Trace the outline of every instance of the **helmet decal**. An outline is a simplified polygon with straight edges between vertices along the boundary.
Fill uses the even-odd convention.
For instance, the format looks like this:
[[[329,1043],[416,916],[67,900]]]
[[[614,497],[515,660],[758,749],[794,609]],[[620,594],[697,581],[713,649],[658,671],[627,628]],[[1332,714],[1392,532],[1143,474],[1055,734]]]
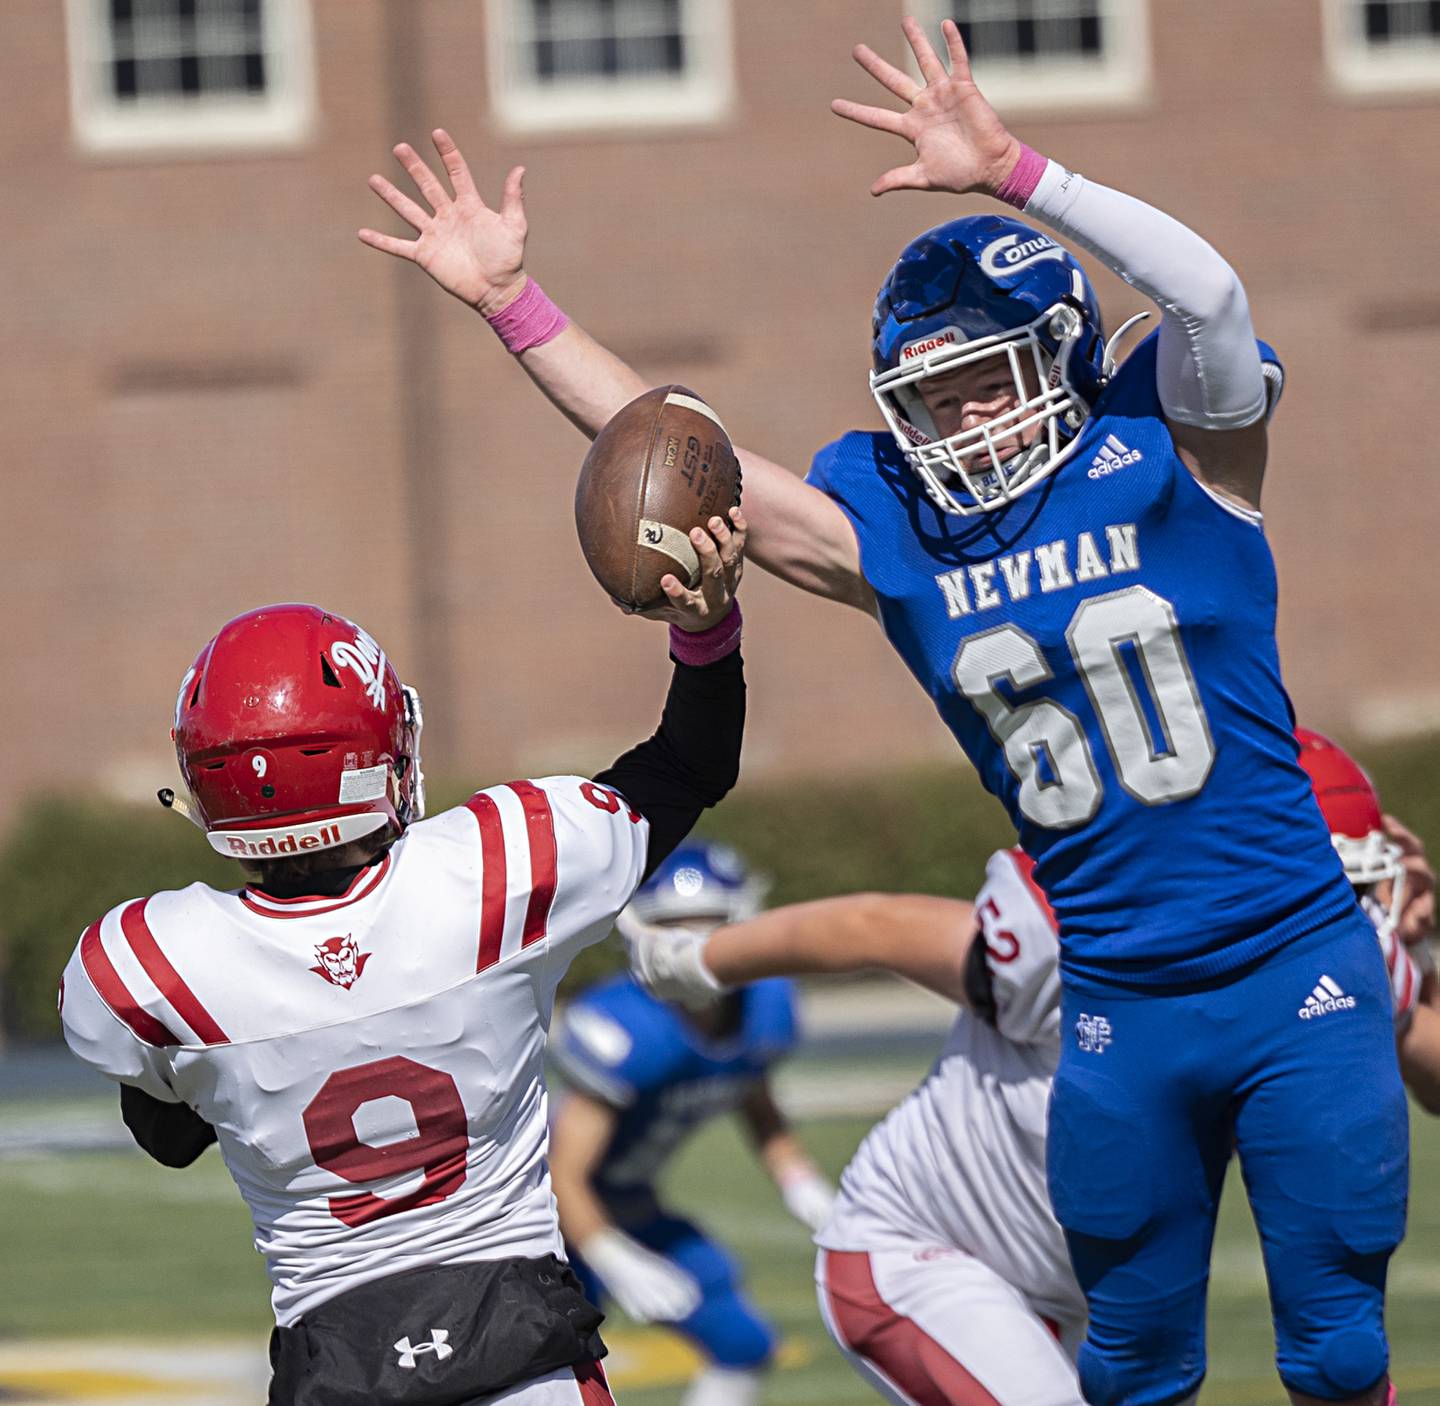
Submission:
[[[383,707],[385,702],[384,690],[386,658],[383,651],[363,629],[354,626],[355,633],[354,642],[338,641],[330,647],[330,656],[337,670],[348,667],[357,674],[367,694],[376,707]]]

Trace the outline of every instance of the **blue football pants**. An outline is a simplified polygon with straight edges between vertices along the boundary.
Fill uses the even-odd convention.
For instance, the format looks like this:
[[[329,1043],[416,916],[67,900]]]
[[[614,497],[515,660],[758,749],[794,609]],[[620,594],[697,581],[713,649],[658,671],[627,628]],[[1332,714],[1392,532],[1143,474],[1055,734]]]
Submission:
[[[736,1369],[759,1369],[768,1365],[776,1347],[775,1333],[741,1292],[737,1268],[731,1256],[696,1225],[681,1217],[664,1214],[621,1226],[629,1236],[690,1274],[700,1286],[703,1300],[689,1317],[669,1325],[693,1342],[705,1357],[718,1365]],[[573,1250],[568,1251],[570,1262],[591,1302],[601,1305],[607,1293],[602,1280]]]
[[[1408,1113],[1396,1059],[1388,982],[1372,925],[1358,912],[1278,951],[1245,973],[1204,989],[1152,993],[1066,980],[1062,1008],[1062,1052],[1051,1102],[1048,1153],[1049,1191],[1091,1314],[1079,1365],[1083,1395],[1095,1406],[1165,1406],[1197,1391],[1205,1372],[1205,1295],[1220,1191],[1232,1149],[1238,1153],[1264,1256],[1276,1334],[1277,1366],[1287,1388],[1335,1401],[1367,1391],[1388,1368],[1382,1302],[1388,1259],[1403,1235],[1408,1181]]]

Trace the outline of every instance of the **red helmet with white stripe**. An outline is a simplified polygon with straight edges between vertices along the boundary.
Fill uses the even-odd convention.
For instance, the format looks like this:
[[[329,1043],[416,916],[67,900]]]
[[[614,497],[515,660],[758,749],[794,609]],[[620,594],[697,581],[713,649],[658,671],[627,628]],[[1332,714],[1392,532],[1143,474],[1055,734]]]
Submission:
[[[1372,781],[1356,761],[1332,740],[1308,729],[1297,727],[1294,734],[1300,745],[1300,764],[1309,776],[1317,800],[1348,878],[1358,890],[1389,880],[1394,886],[1397,903],[1404,869],[1401,849],[1384,832],[1379,798]]]
[[[180,684],[172,736],[196,816],[213,848],[230,858],[264,860],[333,848],[390,826],[400,829],[423,815],[424,794],[419,749],[422,716],[418,694],[401,684],[385,654],[368,633],[345,618],[306,604],[279,604],[248,612],[229,621],[200,653]]]

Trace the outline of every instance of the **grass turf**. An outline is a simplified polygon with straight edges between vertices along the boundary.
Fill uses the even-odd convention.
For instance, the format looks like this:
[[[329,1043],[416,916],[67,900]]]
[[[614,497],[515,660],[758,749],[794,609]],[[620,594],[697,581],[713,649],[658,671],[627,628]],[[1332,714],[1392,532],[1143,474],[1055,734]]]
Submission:
[[[60,1336],[184,1340],[223,1337],[248,1339],[262,1358],[269,1325],[266,1279],[252,1246],[248,1215],[213,1152],[187,1172],[168,1172],[129,1152],[13,1156],[0,1162],[6,1253],[0,1257],[0,1341]],[[670,1178],[673,1202],[712,1228],[744,1260],[752,1295],[779,1326],[788,1344],[765,1400],[774,1406],[819,1402],[840,1406],[873,1400],[832,1349],[816,1316],[811,1280],[812,1251],[804,1231],[789,1218],[729,1125],[704,1130],[680,1156]],[[1391,1268],[1390,1327],[1396,1380],[1406,1406],[1440,1406],[1440,1123],[1416,1111],[1412,1119],[1414,1159],[1409,1238]],[[1202,1400],[1238,1406],[1284,1400],[1271,1366],[1272,1338],[1258,1247],[1238,1180],[1227,1189],[1214,1258],[1210,1320],[1210,1375]],[[612,1316],[617,1386],[628,1406],[655,1406],[676,1401],[687,1361],[661,1334],[634,1331]],[[803,1134],[823,1164],[836,1173],[868,1126],[868,1120],[836,1119],[806,1124]]]

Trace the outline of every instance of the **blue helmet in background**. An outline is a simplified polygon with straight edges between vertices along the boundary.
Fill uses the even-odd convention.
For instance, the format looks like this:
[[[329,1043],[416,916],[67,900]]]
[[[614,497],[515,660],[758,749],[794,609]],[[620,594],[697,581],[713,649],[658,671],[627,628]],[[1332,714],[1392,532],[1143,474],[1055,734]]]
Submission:
[[[628,906],[635,915],[648,922],[718,923],[741,921],[758,913],[770,881],[753,873],[734,849],[719,843],[687,842],[672,852],[637,891]]]
[[[872,391],[895,439],[934,502],[946,512],[968,515],[1004,506],[1060,466],[1111,370],[1101,316],[1094,290],[1078,261],[1049,235],[1006,216],[984,215],[956,219],[926,232],[905,248],[878,294],[874,310]],[[920,393],[921,383],[979,364],[990,370],[995,362],[1016,403],[984,423],[946,436],[940,435]]]

